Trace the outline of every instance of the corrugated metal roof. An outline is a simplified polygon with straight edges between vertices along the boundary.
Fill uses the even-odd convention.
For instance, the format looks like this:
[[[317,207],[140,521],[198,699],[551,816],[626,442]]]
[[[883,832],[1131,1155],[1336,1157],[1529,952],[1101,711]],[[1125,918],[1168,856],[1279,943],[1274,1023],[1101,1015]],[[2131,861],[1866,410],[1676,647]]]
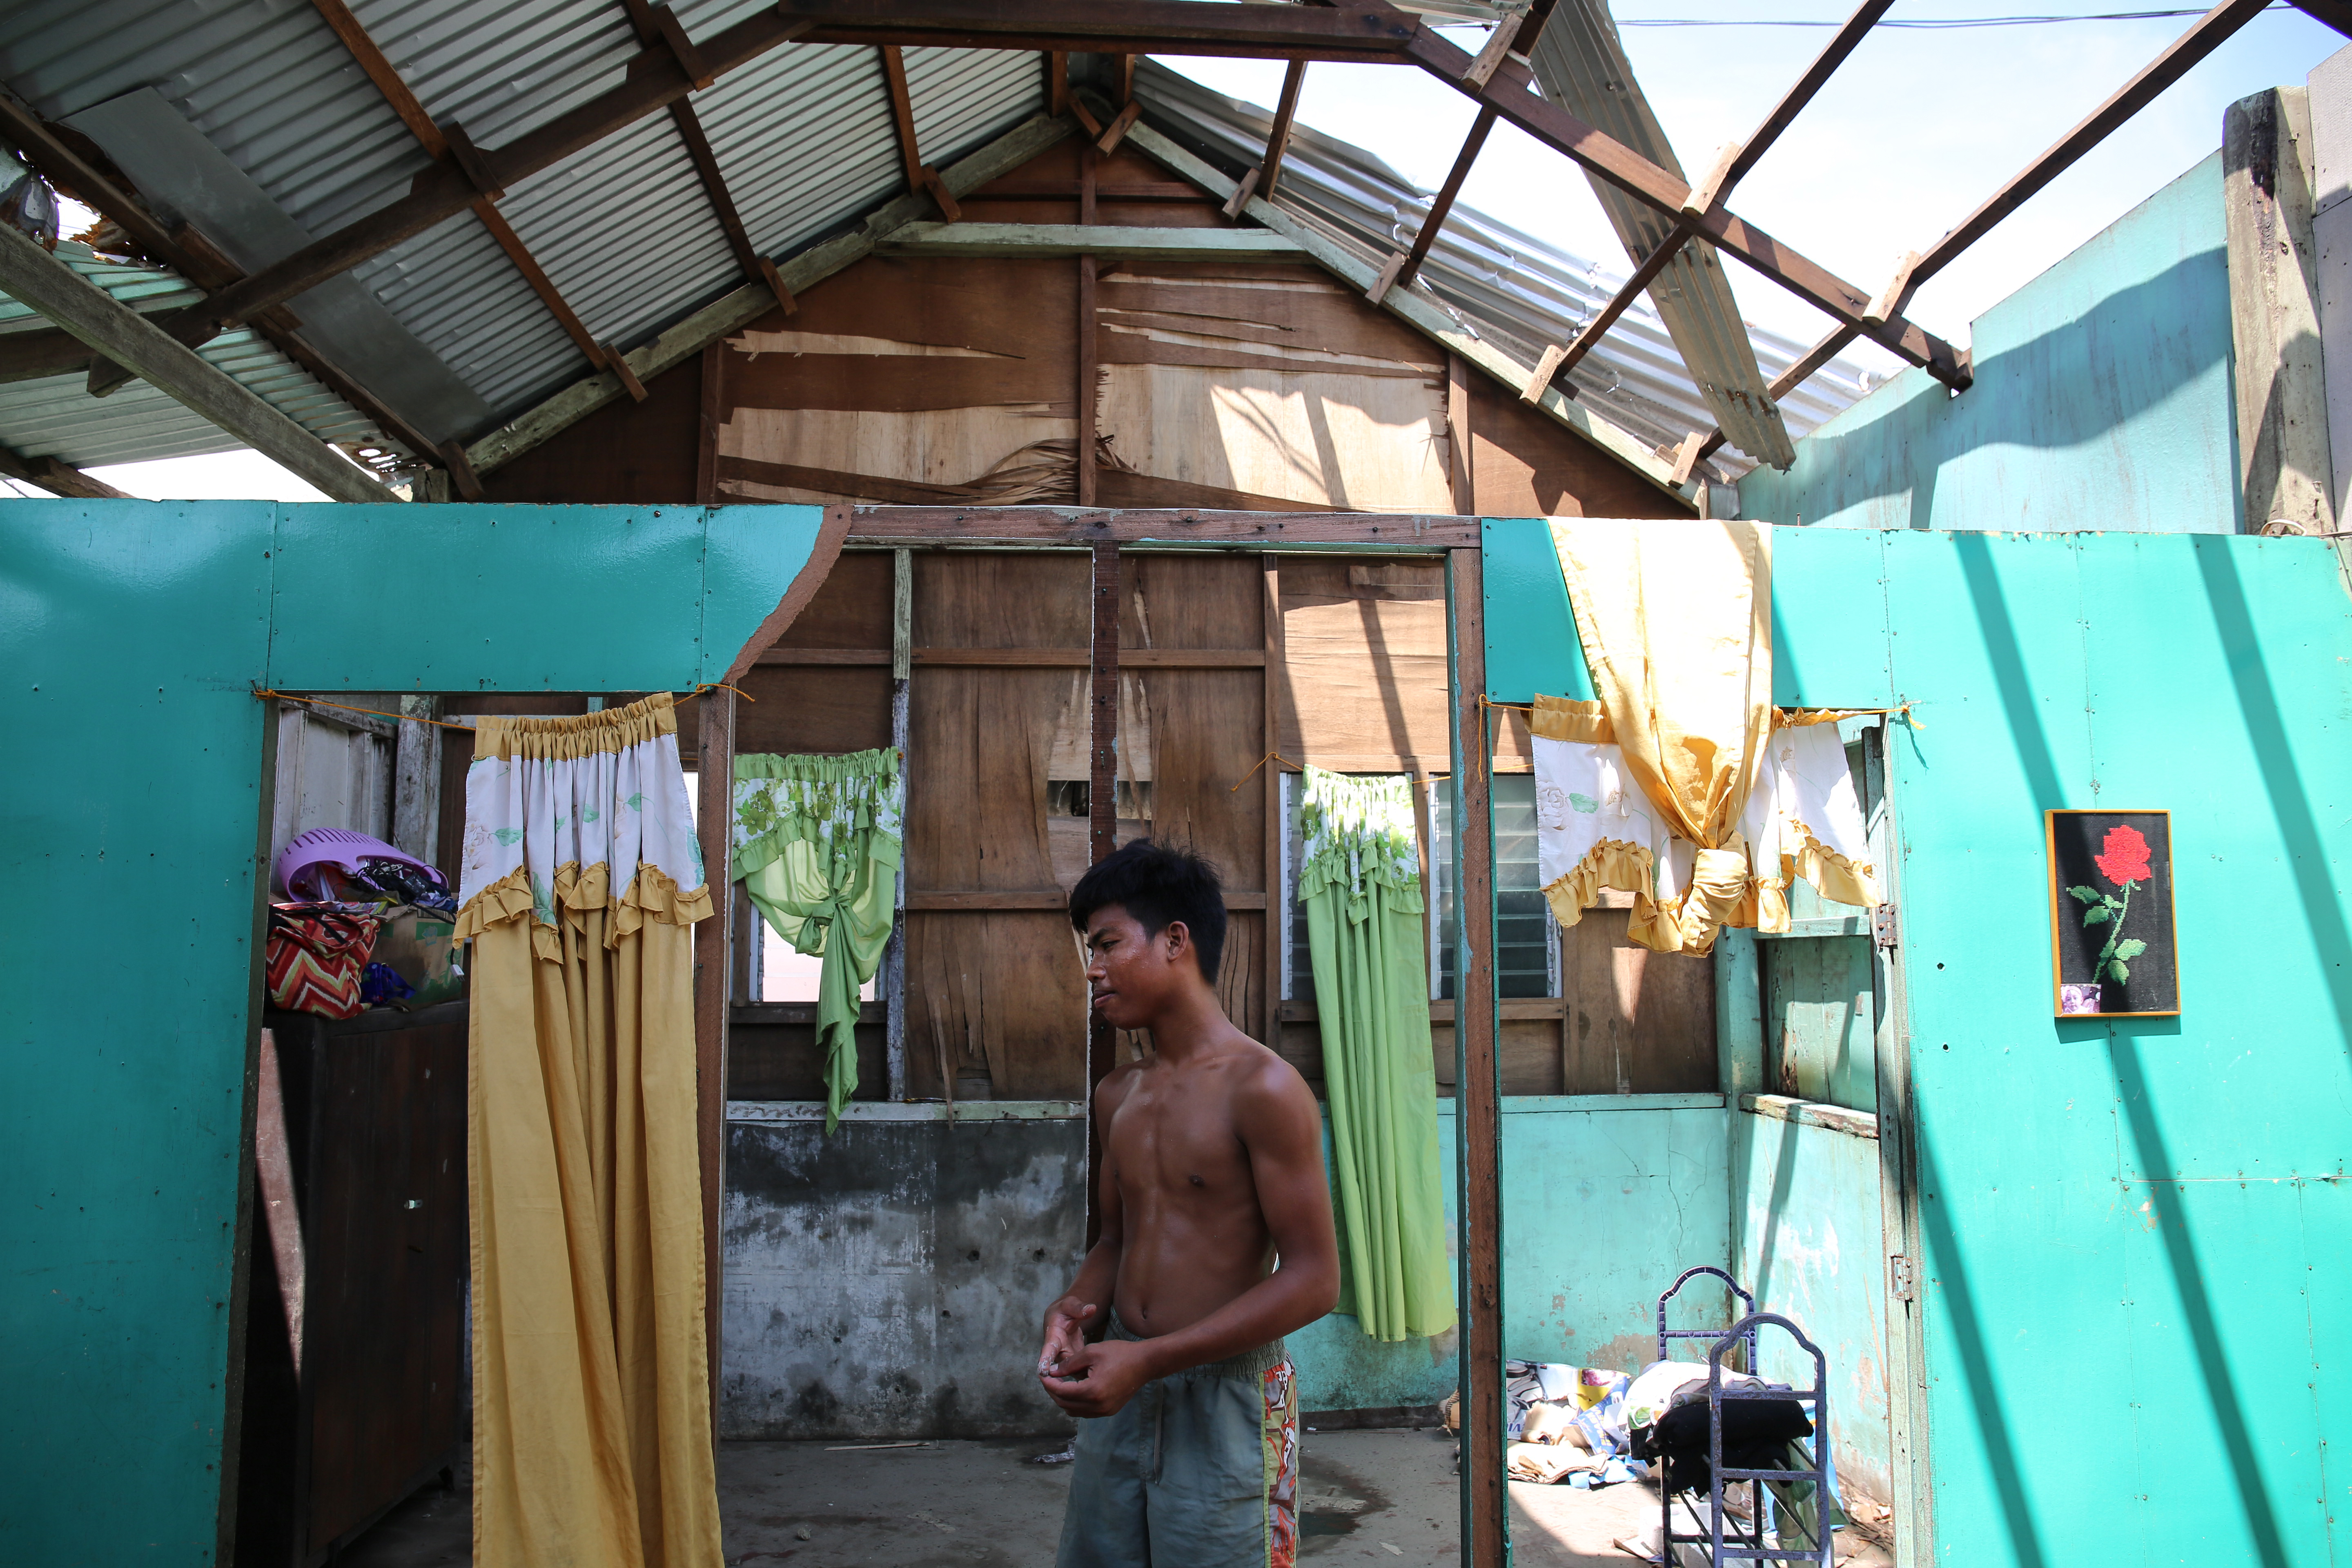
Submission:
[[[53,457],[77,468],[236,449],[242,443],[143,381],[132,381],[102,400],[88,396],[86,374],[0,384],[0,444],[26,457]],[[267,341],[248,330],[222,334],[199,351],[205,358],[326,441],[381,446],[383,438],[373,424]],[[83,246],[66,240],[56,254],[77,272],[143,314],[173,308],[202,297],[187,281],[164,270],[131,266],[95,256]],[[0,335],[45,328],[47,323],[15,300],[0,294]]]
[[[1576,331],[1615,294],[1627,274],[1569,254],[1465,205],[1454,205],[1415,284],[1437,297],[1471,331],[1532,367],[1546,345],[1570,342]],[[1276,203],[1310,221],[1377,267],[1412,239],[1430,207],[1431,196],[1371,153],[1301,125],[1295,130],[1276,191]],[[1581,401],[1648,442],[1669,448],[1690,430],[1713,428],[1716,418],[1646,297],[1633,304],[1571,374]],[[1199,144],[1231,167],[1248,167],[1261,158],[1273,117],[1268,110],[1219,94],[1148,60],[1139,68],[1138,86],[1155,124]],[[1869,388],[1865,371],[1851,362],[1837,359],[1781,401],[1782,416],[1792,436],[1801,435],[1860,397]],[[1770,377],[1795,362],[1811,345],[1747,324],[1763,374]],[[1738,473],[1754,465],[1748,454],[1727,447],[1716,460]]]
[[[312,6],[282,0],[19,0],[0,13],[0,69],[9,88],[53,121],[151,86],[303,229],[320,237],[405,193],[426,156]],[[656,113],[516,186],[501,209],[592,333],[628,349],[743,280],[668,116]],[[904,189],[898,149],[877,51],[858,47],[786,45],[725,76],[692,100],[752,241],[764,254],[783,256],[856,221]],[[354,13],[436,120],[462,121],[477,145],[495,148],[617,83],[640,46],[619,0],[352,0]],[[475,218],[460,216],[358,268],[352,276],[503,421],[587,372],[581,353]],[[1609,296],[1616,279],[1477,214],[1457,207],[1423,279],[1475,330],[1530,362]],[[910,48],[906,57],[922,157],[942,166],[1044,107],[1045,71],[1034,53]],[[1384,255],[1426,208],[1426,197],[1370,155],[1302,130],[1282,198],[1369,256]],[[1653,311],[1639,306],[1577,376],[1595,409],[1655,443],[1712,420]],[[1146,96],[1164,127],[1245,164],[1264,142],[1265,115],[1147,67]],[[1791,426],[1808,427],[1861,391],[1834,366],[1785,403]],[[675,10],[691,37],[705,37],[761,10],[762,0],[681,0]],[[89,444],[108,416],[45,382],[5,390],[6,406],[29,410],[52,394]],[[1801,347],[1753,332],[1769,371]],[[194,437],[155,426],[160,449]]]

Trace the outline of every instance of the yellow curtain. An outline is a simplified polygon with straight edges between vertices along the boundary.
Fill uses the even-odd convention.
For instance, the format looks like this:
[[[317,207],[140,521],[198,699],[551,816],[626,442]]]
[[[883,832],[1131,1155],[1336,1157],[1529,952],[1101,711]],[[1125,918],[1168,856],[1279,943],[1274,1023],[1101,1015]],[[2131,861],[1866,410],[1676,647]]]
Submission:
[[[1634,921],[1633,940],[1664,951],[1708,952],[1721,925],[1756,921],[1756,873],[1740,825],[1771,730],[1770,552],[1769,529],[1751,521],[1644,521],[1553,519],[1551,531],[1595,689],[1630,774],[1674,835],[1697,847],[1677,901],[1655,906],[1650,921]]]
[[[721,1568],[708,1378],[701,1190],[697,1144],[691,923],[711,912],[680,767],[670,697],[661,693],[627,708],[562,721],[482,719],[467,780],[467,843],[457,935],[471,939],[469,1132],[475,1424],[474,1562],[478,1568]]]

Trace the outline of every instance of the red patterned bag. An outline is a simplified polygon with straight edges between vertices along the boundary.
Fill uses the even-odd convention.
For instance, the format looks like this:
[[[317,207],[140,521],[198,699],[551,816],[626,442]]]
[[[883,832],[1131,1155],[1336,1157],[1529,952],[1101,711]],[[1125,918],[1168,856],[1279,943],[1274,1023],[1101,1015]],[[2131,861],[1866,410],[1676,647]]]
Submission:
[[[352,1017],[362,1010],[361,984],[380,924],[377,916],[334,903],[272,904],[265,961],[270,1005],[282,1009],[307,1012],[339,1020]]]

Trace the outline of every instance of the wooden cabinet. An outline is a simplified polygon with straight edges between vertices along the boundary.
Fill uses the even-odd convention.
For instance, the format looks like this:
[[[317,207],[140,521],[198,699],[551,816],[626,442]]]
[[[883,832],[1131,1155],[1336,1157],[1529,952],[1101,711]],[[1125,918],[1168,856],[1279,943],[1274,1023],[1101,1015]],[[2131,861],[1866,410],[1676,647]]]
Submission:
[[[236,1560],[240,1568],[317,1563],[396,1503],[456,1463],[467,1435],[466,1322],[468,1261],[466,1169],[467,1030],[465,1003],[409,1013],[373,1013],[344,1022],[273,1012],[256,1119],[257,1190],[251,1237]],[[278,1092],[268,1089],[272,1054]]]

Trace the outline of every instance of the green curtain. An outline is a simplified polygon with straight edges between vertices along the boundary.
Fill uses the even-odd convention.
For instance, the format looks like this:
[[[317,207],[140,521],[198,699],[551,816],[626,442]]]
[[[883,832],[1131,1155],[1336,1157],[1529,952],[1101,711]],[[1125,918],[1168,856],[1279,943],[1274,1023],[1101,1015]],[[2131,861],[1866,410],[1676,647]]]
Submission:
[[[860,989],[875,974],[892,928],[897,872],[901,858],[903,786],[895,750],[884,749],[836,755],[742,754],[735,759],[732,870],[770,926],[799,952],[822,956],[817,1006],[818,1046],[825,1053],[829,1133],[858,1083],[855,1035]]]
[[[1342,1261],[1340,1312],[1355,1314],[1365,1334],[1383,1342],[1436,1335],[1456,1322],[1456,1289],[1446,1235],[1433,1077],[1423,898],[1412,800],[1402,777],[1351,777],[1308,766],[1299,788],[1299,827],[1303,846],[1297,895],[1307,917],[1332,1132],[1334,1181]]]

